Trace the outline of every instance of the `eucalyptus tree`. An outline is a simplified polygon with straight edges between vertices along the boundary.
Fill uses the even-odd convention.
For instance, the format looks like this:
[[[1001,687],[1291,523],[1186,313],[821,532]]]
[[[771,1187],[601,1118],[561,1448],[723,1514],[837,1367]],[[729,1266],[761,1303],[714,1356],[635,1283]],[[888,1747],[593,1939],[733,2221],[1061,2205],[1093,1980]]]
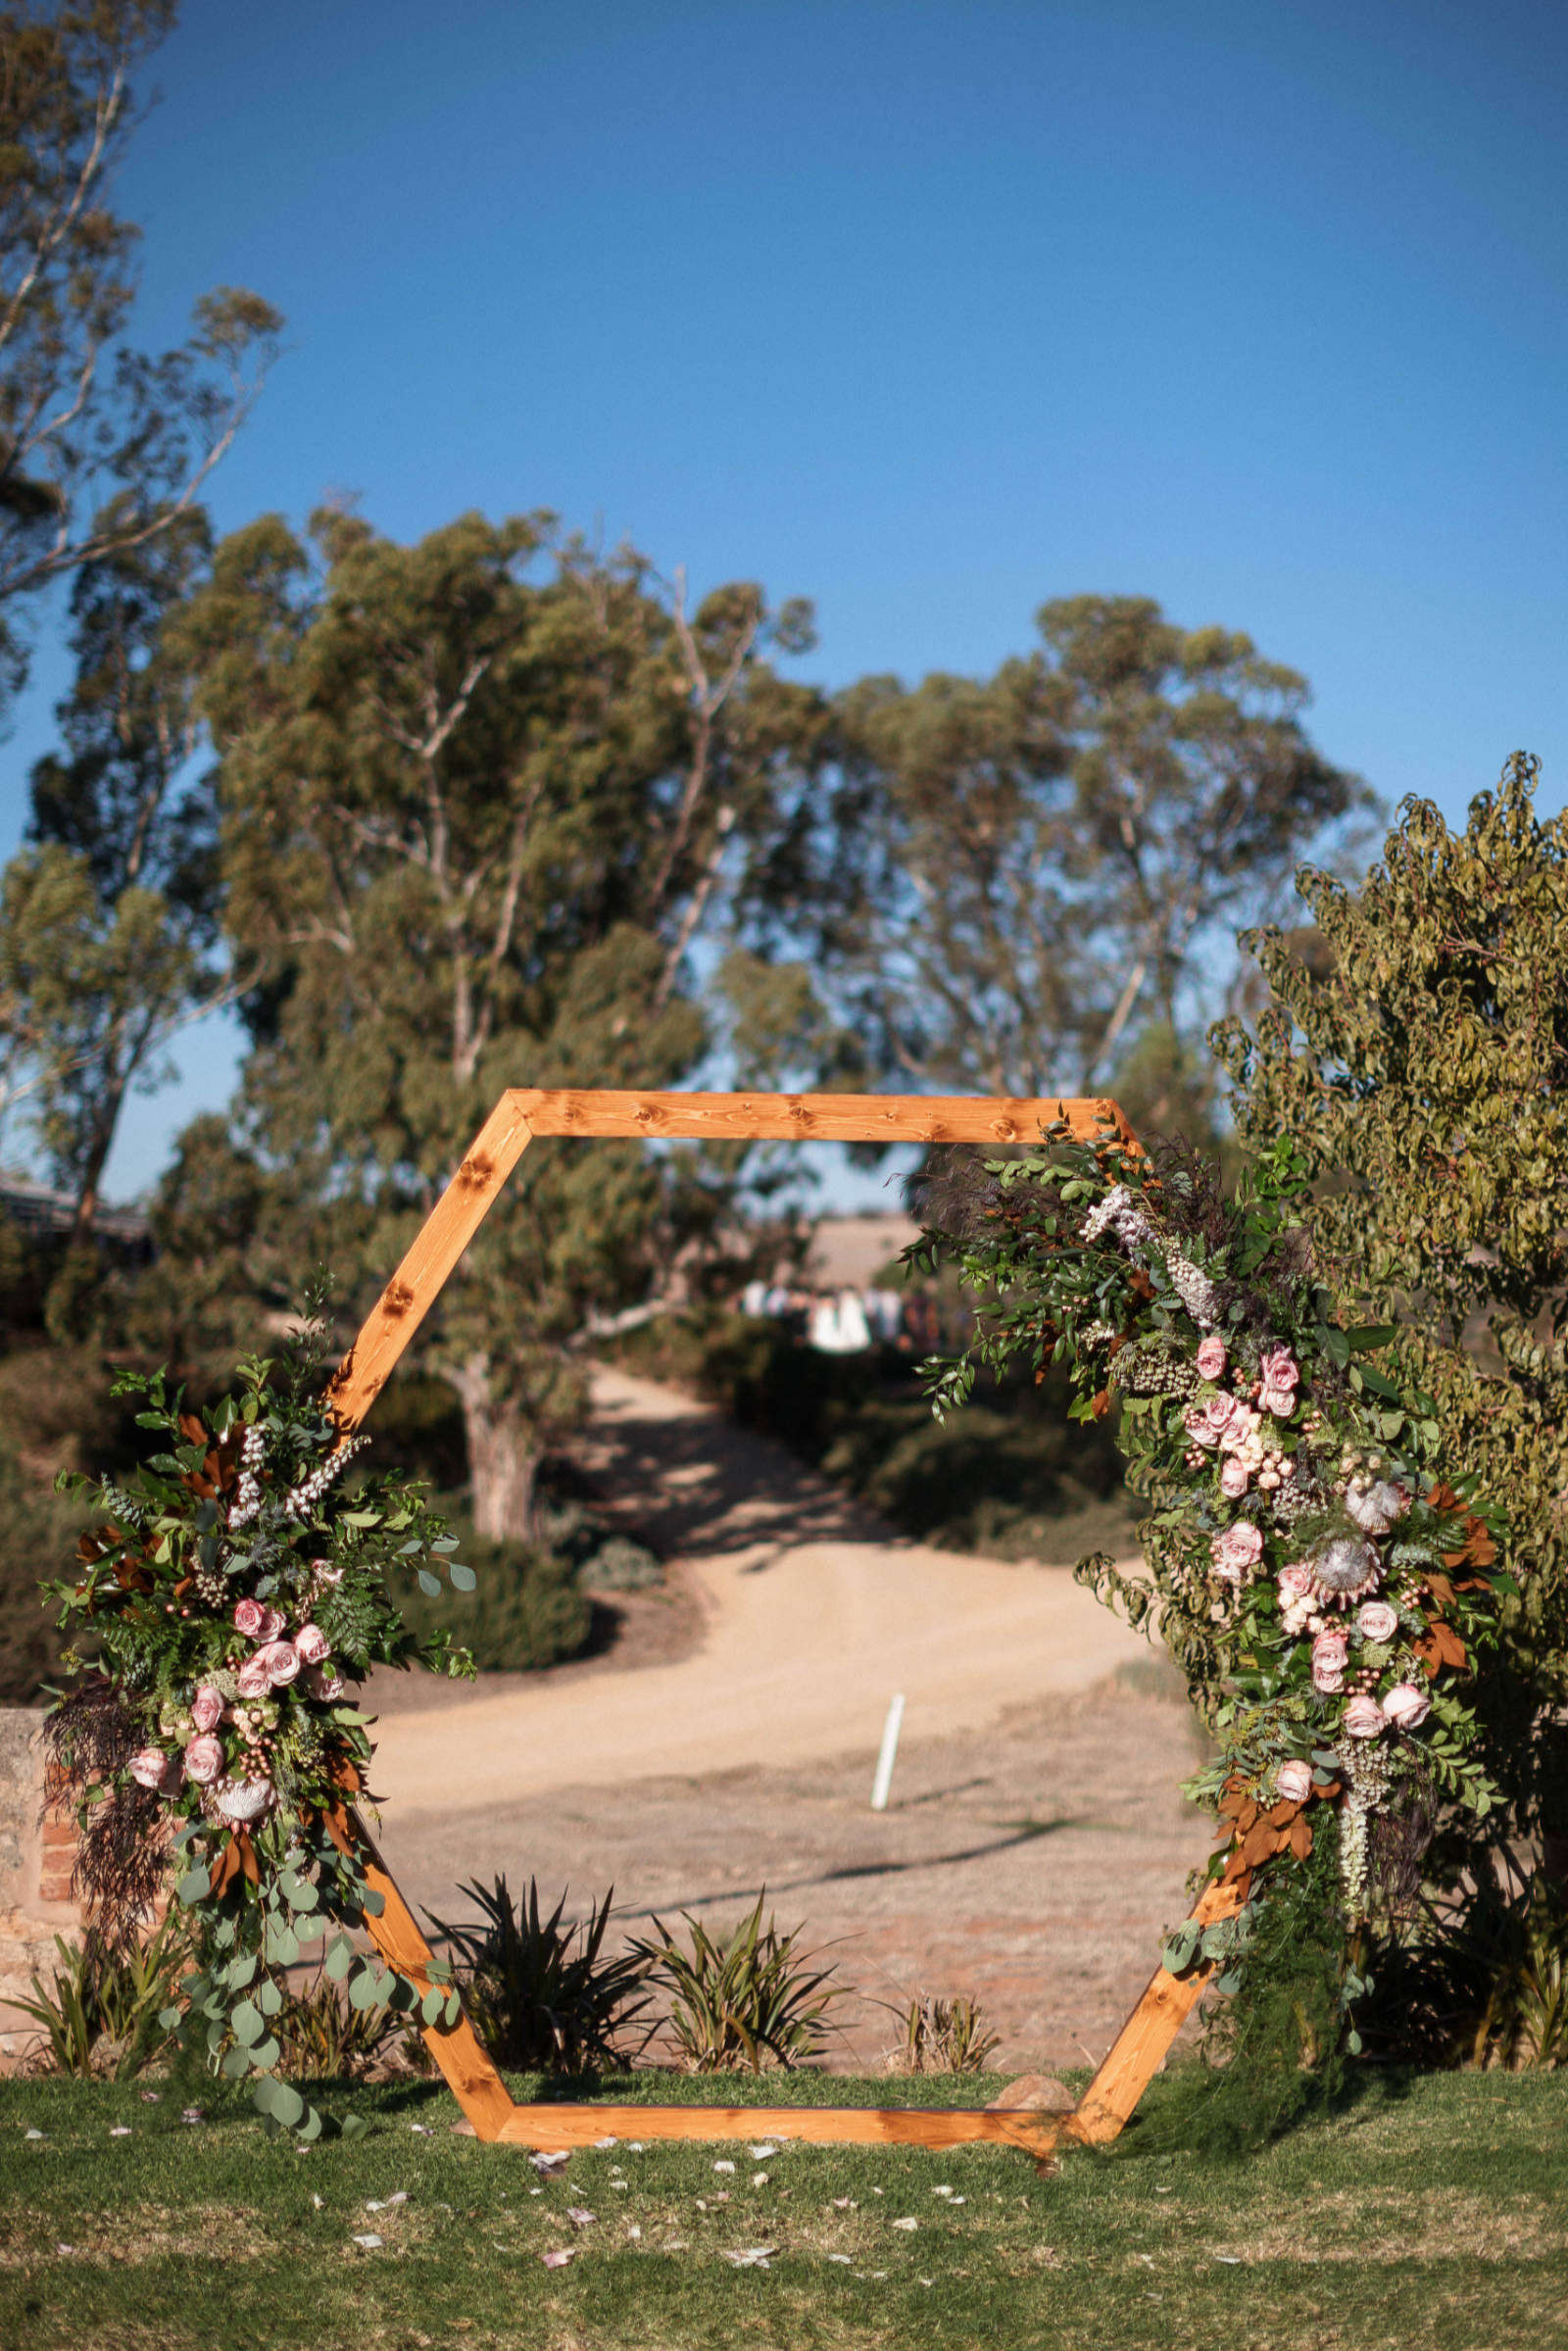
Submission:
[[[77,571],[72,594],[73,685],[55,710],[64,747],[34,764],[24,849],[0,878],[0,1107],[25,1106],[53,1172],[74,1196],[76,1238],[93,1226],[102,1177],[128,1092],[157,1081],[162,1047],[177,1027],[213,1004],[232,979],[218,953],[217,811],[211,793],[190,769],[199,732],[189,672],[165,640],[168,614],[185,600],[209,551],[206,517],[197,510],[175,518],[164,533]]]
[[[755,928],[816,855],[820,699],[778,675],[767,656],[809,640],[805,607],[770,609],[758,587],[731,584],[689,609],[682,582],[664,586],[633,552],[600,557],[538,514],[494,523],[470,514],[410,547],[394,544],[353,514],[322,512],[303,543],[272,518],[225,540],[185,617],[183,640],[218,754],[229,940],[259,967],[240,1124],[268,1162],[310,1172],[300,1256],[328,1253],[365,1296],[385,1277],[504,1086],[673,1083],[694,1070],[709,1034],[690,981],[693,942],[726,909]],[[556,1145],[529,1153],[432,1319],[426,1355],[462,1398],[479,1529],[499,1537],[529,1531],[538,1458],[577,1387],[567,1343],[591,1310],[636,1297],[721,1206],[726,1179],[686,1154],[659,1160],[635,1147]]]
[[[107,203],[115,173],[139,122],[131,78],[176,22],[172,0],[81,0],[75,5],[0,7],[0,687],[14,691],[26,671],[27,638],[19,614],[51,581],[155,539],[194,507],[205,479],[230,444],[256,398],[282,321],[270,306],[246,290],[223,286],[198,300],[187,343],[157,358],[135,350],[123,338],[137,288],[134,260],[139,231]]]
[[[1184,631],[1150,599],[1080,596],[1040,608],[1041,647],[978,680],[938,672],[910,690],[890,676],[863,680],[838,697],[842,833],[858,853],[867,919],[842,972],[845,995],[877,1058],[915,1082],[1032,1094],[1095,1090],[1153,1022],[1180,1054],[1200,1031],[1236,924],[1273,911],[1300,855],[1376,804],[1364,785],[1320,756],[1304,732],[1305,679],[1260,657],[1249,636],[1213,627]],[[1176,1073],[1174,1094],[1191,1094],[1193,1078]]]

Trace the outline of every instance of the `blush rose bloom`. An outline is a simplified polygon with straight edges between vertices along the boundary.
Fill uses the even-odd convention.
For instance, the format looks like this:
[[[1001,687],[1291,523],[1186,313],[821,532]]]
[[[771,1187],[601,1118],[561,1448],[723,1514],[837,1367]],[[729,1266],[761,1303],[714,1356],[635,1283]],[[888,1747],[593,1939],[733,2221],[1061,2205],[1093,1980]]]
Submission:
[[[1276,1777],[1276,1790],[1281,1800],[1297,1803],[1304,1802],[1311,1794],[1312,1779],[1310,1766],[1303,1761],[1290,1760],[1280,1765]]]
[[[1314,1688],[1322,1694],[1335,1694],[1343,1689],[1344,1673],[1348,1653],[1348,1636],[1340,1630],[1324,1630],[1313,1641],[1311,1673]]]
[[[295,1634],[293,1644],[302,1662],[308,1665],[318,1664],[330,1654],[330,1643],[319,1628],[313,1623],[308,1623]]]
[[[1280,1571],[1278,1582],[1278,1592],[1282,1606],[1294,1600],[1309,1596],[1315,1588],[1312,1570],[1303,1562],[1293,1562]]]
[[[1246,1572],[1256,1564],[1262,1553],[1262,1536],[1255,1526],[1244,1521],[1235,1523],[1211,1540],[1210,1548],[1214,1571],[1225,1581],[1240,1584]]]
[[[1225,1369],[1227,1354],[1224,1341],[1216,1334],[1210,1334],[1201,1341],[1197,1352],[1196,1362],[1200,1377],[1211,1381],[1217,1381]]]
[[[1184,1425],[1196,1444],[1208,1449],[1217,1447],[1235,1405],[1235,1399],[1227,1395],[1209,1398],[1206,1403],[1190,1407],[1184,1417]]]
[[[1300,1379],[1299,1368],[1289,1347],[1283,1345],[1277,1345],[1264,1352],[1259,1365],[1259,1374],[1263,1387],[1285,1391],[1294,1391]]]
[[[263,1612],[263,1621],[256,1638],[265,1644],[276,1641],[283,1633],[286,1621],[282,1612],[269,1605]]]
[[[1430,1710],[1429,1694],[1417,1686],[1407,1683],[1398,1685],[1385,1694],[1382,1704],[1382,1711],[1390,1723],[1402,1730],[1412,1731],[1425,1720]]]
[[[177,1759],[159,1749],[147,1748],[132,1754],[128,1760],[127,1769],[138,1786],[150,1790],[165,1790],[171,1764],[177,1764]]]
[[[256,1653],[255,1662],[265,1669],[269,1685],[273,1688],[287,1686],[297,1678],[301,1664],[300,1654],[292,1642],[280,1640],[273,1640]]]
[[[1365,1694],[1358,1694],[1350,1699],[1345,1712],[1344,1727],[1348,1736],[1364,1739],[1379,1736],[1387,1726],[1388,1719],[1377,1700]]]
[[[225,1700],[220,1691],[209,1685],[199,1687],[192,1701],[191,1714],[196,1731],[202,1735],[215,1731],[222,1717]]]
[[[237,1630],[247,1638],[255,1639],[261,1635],[267,1613],[256,1599],[246,1597],[236,1603],[232,1620]]]
[[[243,1662],[238,1671],[238,1693],[243,1698],[258,1698],[266,1695],[270,1686],[265,1651],[258,1651]]]
[[[222,1743],[216,1736],[202,1735],[190,1739],[184,1750],[183,1762],[186,1776],[197,1785],[203,1787],[211,1786],[222,1773],[225,1759]]]
[[[1364,1603],[1357,1612],[1356,1621],[1357,1629],[1365,1640],[1378,1643],[1385,1643],[1392,1640],[1398,1628],[1398,1618],[1396,1610],[1386,1602],[1373,1600]]]
[[[1250,1474],[1244,1462],[1235,1455],[1226,1458],[1221,1467],[1219,1481],[1221,1493],[1229,1499],[1240,1499],[1248,1491],[1250,1483]]]
[[[345,1684],[336,1673],[318,1666],[308,1666],[302,1676],[302,1685],[311,1696],[322,1702],[335,1700],[344,1694]]]

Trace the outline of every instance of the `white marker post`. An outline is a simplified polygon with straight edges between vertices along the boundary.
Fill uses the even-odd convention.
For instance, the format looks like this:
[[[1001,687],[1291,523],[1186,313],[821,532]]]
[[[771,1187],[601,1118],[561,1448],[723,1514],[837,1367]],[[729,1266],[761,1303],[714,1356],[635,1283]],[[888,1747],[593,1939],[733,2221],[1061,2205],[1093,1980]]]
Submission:
[[[901,1692],[892,1698],[885,1724],[870,1801],[872,1809],[880,1811],[887,1809],[905,1705],[905,1697]]]

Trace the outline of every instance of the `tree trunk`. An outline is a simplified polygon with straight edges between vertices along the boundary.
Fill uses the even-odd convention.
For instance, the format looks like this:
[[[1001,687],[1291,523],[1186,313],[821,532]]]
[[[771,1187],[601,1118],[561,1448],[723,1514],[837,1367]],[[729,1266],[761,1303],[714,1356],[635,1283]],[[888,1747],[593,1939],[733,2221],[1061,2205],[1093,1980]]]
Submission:
[[[477,1352],[449,1372],[463,1407],[475,1530],[482,1538],[506,1542],[533,1542],[536,1537],[536,1483],[542,1452],[526,1421],[514,1404],[495,1404],[490,1394],[489,1357]]]

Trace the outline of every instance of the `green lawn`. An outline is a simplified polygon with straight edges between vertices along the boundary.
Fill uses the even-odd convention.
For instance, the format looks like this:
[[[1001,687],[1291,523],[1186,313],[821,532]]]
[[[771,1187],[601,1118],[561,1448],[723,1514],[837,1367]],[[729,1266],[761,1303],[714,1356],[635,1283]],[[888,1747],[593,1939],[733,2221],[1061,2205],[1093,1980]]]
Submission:
[[[183,2124],[177,2091],[43,2082],[0,2082],[0,2344],[23,2351],[215,2351],[215,2347],[518,2346],[530,2351],[771,2351],[772,2346],[1064,2346],[1069,2351],[1553,2351],[1568,2340],[1568,2077],[1486,2075],[1374,2082],[1343,2112],[1240,2164],[1213,2164],[1141,2143],[1137,2128],[1108,2155],[1074,2152],[1047,2179],[1025,2157],[975,2148],[948,2154],[790,2147],[755,2158],[745,2145],[593,2149],[542,2180],[523,2154],[452,2135],[456,2107],[442,2087],[423,2082],[354,2093],[369,2135],[301,2151],[265,2136],[234,2092],[197,2092],[206,2118]],[[726,2097],[947,2103],[944,2085],[770,2079],[725,2091]],[[704,2100],[710,2086],[643,2075],[634,2094]],[[723,2257],[772,2247],[765,2270]],[[559,2248],[574,2258],[552,2270],[539,2257]]]

